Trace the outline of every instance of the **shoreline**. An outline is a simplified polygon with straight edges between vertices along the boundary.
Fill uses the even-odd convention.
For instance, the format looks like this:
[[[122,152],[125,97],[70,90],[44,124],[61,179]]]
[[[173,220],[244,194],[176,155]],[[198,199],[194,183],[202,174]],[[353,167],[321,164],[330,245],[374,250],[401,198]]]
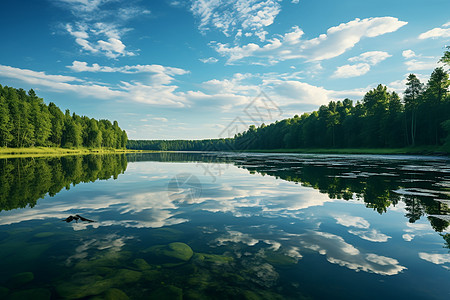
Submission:
[[[68,148],[46,147],[40,147],[18,148],[10,148],[0,147],[0,158],[34,157],[62,156],[73,155],[101,154],[111,154],[134,153],[139,153],[144,152],[141,150],[120,149],[100,148],[91,149],[89,148]]]

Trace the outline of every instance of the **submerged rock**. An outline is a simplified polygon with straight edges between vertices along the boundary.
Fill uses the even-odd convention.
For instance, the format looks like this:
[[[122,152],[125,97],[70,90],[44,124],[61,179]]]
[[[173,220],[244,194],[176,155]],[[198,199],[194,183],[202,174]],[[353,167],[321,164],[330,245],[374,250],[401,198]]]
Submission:
[[[296,264],[298,261],[298,259],[284,254],[270,251],[266,252],[263,257],[267,262],[273,265],[277,265],[284,266]]]
[[[175,242],[167,245],[160,245],[151,247],[146,251],[159,258],[164,259],[170,261],[178,262],[182,261],[185,262],[190,260],[193,255],[193,250],[187,244],[179,242]]]
[[[21,287],[30,282],[34,280],[34,274],[31,272],[24,272],[13,275],[10,279],[9,278],[8,285],[12,288],[17,288]]]
[[[223,255],[219,255],[202,253],[196,253],[193,259],[197,262],[202,262],[219,264],[223,264],[228,263],[234,260],[233,257]]]
[[[183,298],[183,294],[182,289],[175,286],[169,285],[170,286],[161,287],[151,294],[149,299],[160,300],[182,300]]]
[[[6,299],[11,300],[22,300],[26,299],[41,300],[50,300],[51,298],[51,292],[48,290],[43,288],[40,288],[36,289],[32,289],[15,292],[8,296]]]
[[[105,300],[128,300],[129,298],[124,292],[118,289],[114,288],[110,289],[105,293]]]
[[[59,295],[64,298],[71,299],[75,299],[98,295],[103,293],[109,289],[113,286],[113,281],[109,279],[104,279],[100,276],[93,275],[82,278],[77,278],[74,280],[62,283],[56,286],[56,290]]]
[[[140,270],[143,271],[148,270],[152,268],[144,259],[142,259],[138,258],[140,259],[135,259],[133,262],[136,267]]]

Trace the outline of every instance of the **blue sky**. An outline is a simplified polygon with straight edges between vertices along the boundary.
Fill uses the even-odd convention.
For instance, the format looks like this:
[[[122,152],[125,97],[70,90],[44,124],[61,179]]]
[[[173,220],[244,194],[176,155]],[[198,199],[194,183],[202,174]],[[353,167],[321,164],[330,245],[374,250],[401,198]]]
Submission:
[[[0,12],[0,84],[28,90],[32,88],[47,102],[54,101],[62,110],[69,109],[81,115],[116,120],[132,139],[190,139],[228,137],[252,124],[266,123],[317,109],[322,104],[346,98],[359,101],[368,90],[380,83],[400,93],[405,89],[404,82],[408,73],[415,73],[425,83],[450,41],[450,0],[381,0],[375,1],[337,0],[236,0],[160,0],[156,1],[122,0],[3,0]]]

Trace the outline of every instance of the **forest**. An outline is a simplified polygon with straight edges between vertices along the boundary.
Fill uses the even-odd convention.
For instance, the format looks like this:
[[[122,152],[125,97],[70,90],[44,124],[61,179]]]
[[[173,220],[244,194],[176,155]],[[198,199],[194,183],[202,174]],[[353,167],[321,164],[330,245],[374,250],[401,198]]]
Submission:
[[[127,141],[127,135],[125,131],[121,129],[116,120],[112,123],[106,119],[98,120],[84,116],[80,116],[67,110],[63,113],[52,101],[47,106],[43,100],[37,96],[33,89],[29,89],[28,93],[24,90],[0,85],[0,147],[11,147],[15,148],[30,147],[53,147],[76,148],[82,147],[95,148],[102,148],[102,147],[119,149],[126,147]]]
[[[127,147],[131,149],[161,150],[204,151],[239,150],[288,149],[305,148],[398,148],[422,146],[444,146],[448,153],[450,149],[450,112],[449,73],[442,67],[437,67],[432,73],[427,83],[423,84],[415,74],[410,74],[406,79],[406,88],[403,94],[403,100],[395,91],[389,91],[386,86],[380,84],[375,88],[367,92],[363,98],[355,102],[349,99],[341,101],[331,101],[326,105],[320,106],[318,110],[289,118],[267,125],[263,123],[259,126],[251,125],[247,131],[240,133],[229,139],[187,140],[129,140]],[[440,60],[450,66],[450,51],[446,51]]]

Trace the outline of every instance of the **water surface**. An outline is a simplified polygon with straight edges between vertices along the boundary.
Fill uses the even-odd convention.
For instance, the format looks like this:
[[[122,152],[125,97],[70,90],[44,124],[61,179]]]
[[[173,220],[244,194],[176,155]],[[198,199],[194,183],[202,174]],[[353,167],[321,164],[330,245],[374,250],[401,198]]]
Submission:
[[[0,160],[0,261],[0,298],[20,299],[33,295],[34,299],[84,299],[126,296],[133,299],[350,299],[408,298],[413,299],[448,299],[450,295],[449,213],[450,193],[450,164],[447,158],[410,156],[261,154],[159,153],[146,154],[94,156],[73,156],[58,158]],[[77,215],[96,221],[92,223],[80,220],[68,223],[61,220]]]

